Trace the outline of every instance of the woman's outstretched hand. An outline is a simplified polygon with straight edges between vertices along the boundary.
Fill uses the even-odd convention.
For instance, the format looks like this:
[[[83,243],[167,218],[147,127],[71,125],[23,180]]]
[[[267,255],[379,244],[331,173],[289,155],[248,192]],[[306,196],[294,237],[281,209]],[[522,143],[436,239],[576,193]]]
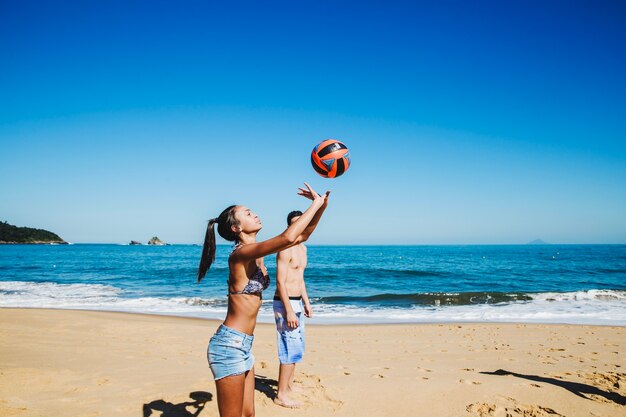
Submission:
[[[299,187],[299,191],[298,194],[315,202],[319,204],[325,203],[331,191],[327,191],[323,196],[314,191],[309,184],[305,182],[306,189]]]

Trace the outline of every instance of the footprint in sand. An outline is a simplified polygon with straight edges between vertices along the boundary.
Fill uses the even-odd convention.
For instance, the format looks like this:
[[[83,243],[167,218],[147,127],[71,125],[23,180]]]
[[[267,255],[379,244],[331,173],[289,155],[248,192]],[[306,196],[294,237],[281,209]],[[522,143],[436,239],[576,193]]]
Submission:
[[[482,383],[478,381],[473,381],[461,379],[460,378],[459,383],[461,383],[469,385],[481,385]]]
[[[317,406],[322,405],[335,412],[343,405],[343,402],[332,397],[326,392],[326,388],[322,383],[320,378],[314,375],[302,373],[296,382],[300,385],[301,391],[297,394],[297,398],[302,404],[302,408],[307,408],[313,405]]]
[[[566,417],[552,409],[536,405],[530,405],[522,404],[511,398],[506,398],[506,405],[483,403],[474,403],[467,406],[466,409],[469,413],[479,417],[562,417]]]
[[[579,375],[592,382],[593,385],[602,387],[604,389],[611,391],[623,392],[626,393],[626,373],[610,372],[601,373],[597,372],[592,373],[584,375]]]
[[[28,408],[24,407],[10,407],[6,405],[7,402],[3,400],[0,400],[0,406],[2,406],[0,410],[7,413],[6,415],[8,416],[13,415],[17,415],[28,411]]]
[[[467,406],[465,410],[476,416],[483,417],[489,417],[495,415],[496,408],[496,404],[480,403],[475,403]]]

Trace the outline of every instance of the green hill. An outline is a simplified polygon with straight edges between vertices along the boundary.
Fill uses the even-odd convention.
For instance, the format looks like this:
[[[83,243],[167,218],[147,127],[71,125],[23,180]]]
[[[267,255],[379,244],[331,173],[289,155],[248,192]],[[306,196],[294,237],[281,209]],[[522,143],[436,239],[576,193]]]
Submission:
[[[63,244],[68,244],[56,234],[46,230],[23,227],[19,227],[9,224],[6,222],[0,222],[0,244],[48,244],[52,243]]]

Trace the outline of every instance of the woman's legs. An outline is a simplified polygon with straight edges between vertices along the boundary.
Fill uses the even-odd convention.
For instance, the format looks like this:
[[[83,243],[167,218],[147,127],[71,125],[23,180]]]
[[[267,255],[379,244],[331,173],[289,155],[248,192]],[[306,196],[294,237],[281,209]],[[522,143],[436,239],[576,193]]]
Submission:
[[[255,379],[254,368],[244,374],[235,375],[223,378],[216,381],[218,407],[219,411],[220,417],[254,417],[255,414],[254,401]]]
[[[243,404],[242,417],[254,417],[255,415],[254,399],[255,383],[255,376],[254,367],[249,371],[245,374],[245,379],[243,400]]]
[[[216,381],[217,397],[218,406],[220,417],[242,417],[244,398],[245,374],[240,374],[222,378]]]

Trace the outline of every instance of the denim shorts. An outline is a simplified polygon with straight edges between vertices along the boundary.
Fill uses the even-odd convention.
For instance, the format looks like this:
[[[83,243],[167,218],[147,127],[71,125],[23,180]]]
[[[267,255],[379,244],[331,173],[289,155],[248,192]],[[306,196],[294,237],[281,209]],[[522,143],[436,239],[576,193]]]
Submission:
[[[287,324],[286,311],[282,301],[274,299],[273,303],[273,307],[277,331],[277,336],[278,356],[280,364],[289,364],[298,363],[302,361],[305,348],[305,327],[302,300],[290,300],[291,306],[298,320],[298,326],[295,328],[290,328]]]
[[[253,367],[255,359],[251,352],[254,337],[228,327],[222,324],[210,340],[207,351],[207,355],[210,368],[216,380],[226,377],[245,373]]]

